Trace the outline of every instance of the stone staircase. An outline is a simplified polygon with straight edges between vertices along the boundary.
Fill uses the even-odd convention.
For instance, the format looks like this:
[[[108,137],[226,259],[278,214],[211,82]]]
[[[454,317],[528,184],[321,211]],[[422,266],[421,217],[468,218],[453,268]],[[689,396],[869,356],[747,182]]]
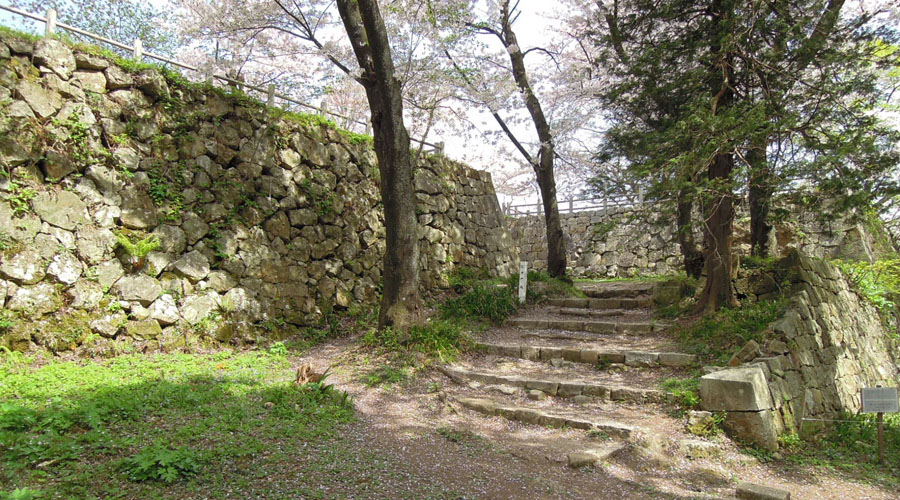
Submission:
[[[463,408],[486,416],[546,427],[584,430],[583,437],[572,442],[571,433],[566,436],[564,460],[573,468],[613,459],[621,454],[650,446],[680,453],[684,456],[708,456],[717,452],[716,445],[693,437],[684,430],[684,421],[669,415],[677,408],[673,395],[660,389],[660,383],[668,377],[686,378],[697,361],[695,356],[678,352],[673,342],[664,335],[667,325],[652,318],[652,283],[624,283],[580,284],[586,298],[553,298],[546,304],[525,311],[505,325],[479,334],[475,352],[438,369],[454,382],[445,388],[449,398]]]

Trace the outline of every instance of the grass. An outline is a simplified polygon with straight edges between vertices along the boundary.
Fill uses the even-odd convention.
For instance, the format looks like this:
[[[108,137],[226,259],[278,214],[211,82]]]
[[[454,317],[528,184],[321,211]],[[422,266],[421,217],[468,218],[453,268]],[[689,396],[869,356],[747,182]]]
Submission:
[[[452,321],[500,324],[517,311],[520,306],[518,295],[518,275],[513,275],[505,280],[492,278],[482,271],[464,267],[460,267],[448,276],[448,282],[457,295],[447,300],[439,306],[440,315],[443,319]],[[528,286],[526,292],[526,303],[538,303],[549,297],[571,296],[578,297],[585,296],[571,283],[550,277],[546,272],[528,271]]]
[[[660,382],[660,388],[665,391],[670,392],[674,395],[676,401],[684,410],[698,409],[700,404],[699,387],[699,378],[695,377],[687,378],[681,378],[669,377]]]
[[[786,300],[762,301],[733,309],[722,309],[714,314],[703,317],[676,330],[681,349],[688,353],[696,354],[705,360],[721,364],[727,362],[734,353],[750,340],[754,340],[760,343],[764,342],[764,333],[770,324],[780,316],[787,305]]]
[[[885,462],[883,466],[877,463],[877,429],[874,415],[843,415],[837,418],[842,421],[836,422],[816,438],[809,441],[803,441],[792,435],[780,438],[780,443],[786,459],[789,463],[808,466],[815,466],[839,471],[845,474],[887,487],[896,491],[900,490],[900,414],[888,414],[884,416],[885,422]]]
[[[16,353],[3,353],[0,362],[0,497],[33,498],[183,498],[194,495],[220,499],[242,490],[266,498],[319,497],[323,488],[355,490],[357,480],[376,481],[392,467],[373,454],[354,450],[340,435],[342,427],[353,419],[353,409],[342,395],[325,384],[293,385],[289,361],[276,346],[274,353],[260,352],[199,354],[131,355],[100,362],[89,361],[35,360]],[[365,467],[347,478],[338,472],[361,459]]]

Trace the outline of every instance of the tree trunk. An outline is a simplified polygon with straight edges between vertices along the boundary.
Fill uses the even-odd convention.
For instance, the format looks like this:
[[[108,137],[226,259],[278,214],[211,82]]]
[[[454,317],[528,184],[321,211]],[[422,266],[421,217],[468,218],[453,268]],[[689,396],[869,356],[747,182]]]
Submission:
[[[731,307],[737,305],[732,286],[732,259],[733,209],[733,193],[722,192],[708,204],[709,215],[705,227],[705,245],[706,249],[705,264],[706,282],[697,306],[697,311],[702,313],[713,312],[725,306]],[[731,176],[734,166],[733,154],[728,153],[717,154],[708,169],[709,180],[714,182],[718,180],[727,181]]]
[[[683,264],[687,275],[696,279],[701,277],[704,265],[704,260],[703,253],[696,243],[694,239],[692,220],[694,200],[688,196],[687,189],[683,189],[679,191],[677,206],[677,236],[683,259]]]
[[[562,229],[556,194],[556,188],[553,176],[552,160],[550,166],[544,166],[536,172],[538,184],[542,197],[547,238],[548,253],[547,258],[547,267],[549,275],[560,278],[565,278],[567,262],[565,238]]]
[[[746,156],[750,171],[749,182],[749,195],[751,252],[753,256],[765,257],[769,256],[768,240],[772,227],[769,223],[768,218],[773,191],[772,186],[771,172],[766,157],[766,146],[769,140],[765,139],[762,144],[753,147],[748,151]]]
[[[566,245],[562,229],[556,196],[556,188],[554,174],[555,149],[551,128],[545,116],[539,101],[535,95],[529,82],[524,61],[524,54],[513,31],[509,0],[501,3],[501,14],[503,33],[502,39],[510,57],[514,80],[522,94],[527,108],[532,118],[541,145],[537,160],[532,162],[541,194],[544,209],[548,251],[547,260],[547,270],[552,277],[565,278],[567,264]]]
[[[403,107],[400,82],[395,78],[388,37],[376,0],[337,0],[338,9],[363,73],[359,80],[365,88],[371,112],[375,148],[381,180],[380,189],[384,209],[386,238],[386,247],[383,262],[383,284],[378,326],[404,330],[423,321],[423,310],[419,290],[419,268],[418,230],[415,211],[414,181],[410,150],[410,139],[403,121]]]
[[[736,306],[737,302],[732,287],[732,241],[734,212],[731,179],[734,168],[734,152],[720,150],[713,158],[707,169],[707,176],[711,188],[718,191],[707,203],[708,217],[704,226],[706,282],[696,308],[697,312],[707,313],[716,311],[724,306]],[[714,0],[709,8],[717,28],[713,36],[709,52],[718,57],[718,63],[710,68],[710,85],[713,115],[733,105],[734,100],[733,77],[734,58],[721,43],[730,38],[734,5],[729,0]]]

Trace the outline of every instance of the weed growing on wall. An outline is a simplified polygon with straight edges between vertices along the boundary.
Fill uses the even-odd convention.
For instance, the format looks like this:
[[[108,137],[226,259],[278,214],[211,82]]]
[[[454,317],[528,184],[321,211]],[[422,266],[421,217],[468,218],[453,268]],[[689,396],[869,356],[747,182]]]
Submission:
[[[142,239],[134,241],[124,233],[116,233],[117,245],[123,249],[131,258],[133,268],[138,269],[143,266],[145,260],[148,254],[161,246],[161,242],[157,235],[150,235]]]
[[[837,260],[833,262],[847,278],[855,290],[877,308],[885,324],[889,327],[895,337],[900,335],[900,257],[892,256],[892,258],[883,259],[872,263],[861,261],[847,261]]]

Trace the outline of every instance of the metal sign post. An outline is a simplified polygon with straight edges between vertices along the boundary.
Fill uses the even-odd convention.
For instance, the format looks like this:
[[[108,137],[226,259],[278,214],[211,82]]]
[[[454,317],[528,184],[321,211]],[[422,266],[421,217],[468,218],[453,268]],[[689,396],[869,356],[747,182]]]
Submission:
[[[525,261],[520,261],[520,265],[519,284],[518,291],[519,303],[524,304],[526,298],[527,280],[527,271],[528,263]]]
[[[861,393],[862,407],[862,413],[877,413],[878,457],[879,464],[883,465],[884,461],[884,449],[885,445],[884,436],[884,413],[896,413],[900,412],[900,398],[898,398],[898,389],[894,387],[885,388],[879,387],[873,388],[863,388]]]

